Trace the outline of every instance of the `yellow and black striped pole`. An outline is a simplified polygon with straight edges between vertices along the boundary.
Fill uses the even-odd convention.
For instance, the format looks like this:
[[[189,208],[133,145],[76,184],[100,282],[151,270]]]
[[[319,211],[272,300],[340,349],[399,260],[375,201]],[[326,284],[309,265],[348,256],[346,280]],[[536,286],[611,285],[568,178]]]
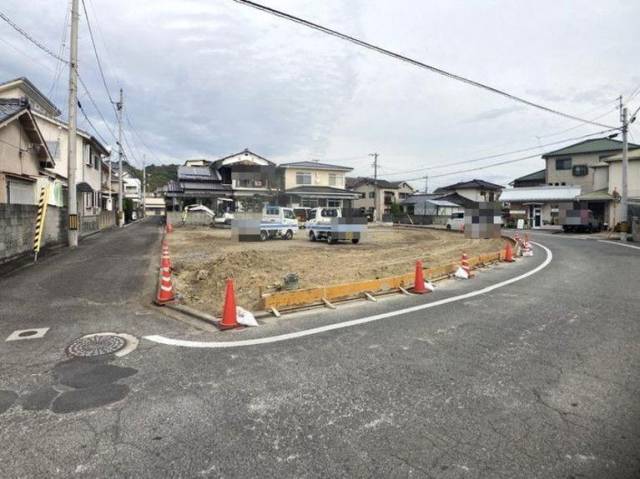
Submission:
[[[43,235],[45,224],[45,218],[47,209],[48,201],[48,194],[49,188],[47,184],[41,188],[38,206],[38,212],[35,231],[33,248],[34,254],[34,262],[37,261],[38,254],[40,250],[42,237]]]

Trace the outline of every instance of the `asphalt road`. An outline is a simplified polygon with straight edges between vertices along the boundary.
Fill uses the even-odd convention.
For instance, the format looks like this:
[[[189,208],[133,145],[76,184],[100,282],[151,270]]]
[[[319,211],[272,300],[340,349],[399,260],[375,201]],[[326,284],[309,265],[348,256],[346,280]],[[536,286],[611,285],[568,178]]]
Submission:
[[[2,477],[278,477],[577,478],[640,478],[640,293],[638,289],[640,250],[602,242],[541,233],[534,238],[553,252],[553,261],[534,275],[478,296],[371,322],[286,341],[229,349],[198,349],[161,345],[141,338],[138,348],[127,356],[96,361],[68,361],[63,350],[76,336],[101,331],[125,332],[140,337],[151,334],[202,341],[219,341],[221,333],[205,333],[159,313],[148,306],[160,238],[159,226],[147,221],[87,239],[76,251],[62,253],[0,280],[0,340],[20,328],[51,327],[44,338],[0,343],[0,468]],[[447,283],[431,295],[341,306],[336,312],[318,311],[270,322],[257,330],[228,333],[222,340],[231,341],[301,330],[449,298],[520,275],[543,263],[547,254],[537,246],[534,257],[480,273],[475,281]]]

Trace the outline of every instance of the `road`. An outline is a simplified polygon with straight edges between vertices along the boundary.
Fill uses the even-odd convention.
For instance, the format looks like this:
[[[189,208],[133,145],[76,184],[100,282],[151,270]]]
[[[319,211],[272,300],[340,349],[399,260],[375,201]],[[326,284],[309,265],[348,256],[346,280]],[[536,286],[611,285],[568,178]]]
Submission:
[[[551,262],[537,273],[481,294],[348,327],[284,341],[229,349],[175,347],[142,339],[151,334],[201,341],[217,341],[222,333],[201,332],[148,306],[160,236],[159,227],[149,221],[87,239],[75,252],[65,252],[0,280],[0,337],[20,328],[51,327],[44,338],[0,343],[0,461],[3,477],[278,477],[573,478],[640,478],[640,325],[638,281],[640,249],[543,233],[533,237],[553,254]],[[544,263],[548,253],[537,245],[534,257],[480,273],[474,281],[450,283],[428,296],[340,306],[336,312],[317,311],[273,322],[257,330],[227,333],[224,340],[233,341],[336,323],[462,295],[525,273]],[[137,349],[124,357],[89,361],[68,361],[63,350],[76,336],[101,331],[127,332],[141,338]]]

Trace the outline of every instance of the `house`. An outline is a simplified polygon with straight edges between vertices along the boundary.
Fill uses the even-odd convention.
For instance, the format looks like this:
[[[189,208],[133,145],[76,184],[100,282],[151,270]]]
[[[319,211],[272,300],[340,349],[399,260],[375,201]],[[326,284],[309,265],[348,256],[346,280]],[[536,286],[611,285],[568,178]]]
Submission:
[[[53,179],[47,172],[45,168],[53,168],[55,163],[35,119],[28,100],[20,98],[0,99],[0,203],[37,205],[39,187]]]
[[[532,228],[558,224],[560,210],[569,208],[578,207],[592,210],[595,220],[601,224],[615,225],[620,214],[616,210],[617,201],[616,196],[620,190],[620,175],[616,178],[617,164],[621,159],[622,142],[607,137],[587,140],[541,155],[546,163],[544,184],[521,187],[524,182],[540,181],[540,171],[512,181],[514,188],[503,191],[500,198],[513,219],[524,218]],[[635,156],[640,145],[629,144],[630,156]]]
[[[456,212],[463,212],[465,208],[459,204],[453,202],[453,201],[445,199],[440,195],[423,193],[417,193],[410,196],[401,202],[403,209],[408,215],[440,217],[447,217]]]
[[[184,164],[178,168],[177,181],[168,183],[165,195],[167,202],[167,209],[178,211],[191,204],[202,204],[216,211],[223,204],[225,209],[240,210],[249,209],[260,203],[271,200],[277,192],[279,182],[277,177],[276,164],[246,149],[238,153],[213,161],[202,159],[186,160]]]
[[[586,140],[542,155],[546,163],[545,173],[546,177],[545,183],[550,186],[560,186],[569,185],[580,186],[583,194],[594,191],[594,166],[598,165],[603,159],[622,152],[622,142],[607,137]],[[640,148],[640,145],[629,143],[629,151]]]
[[[161,216],[166,214],[165,200],[163,198],[153,197],[145,197],[144,202],[144,216]]]
[[[353,207],[360,209],[373,218],[375,210],[378,221],[382,215],[391,213],[391,205],[395,203],[398,204],[412,195],[416,191],[407,182],[401,181],[392,182],[384,179],[375,179],[367,177],[357,177],[353,178],[347,178],[347,187],[359,193],[360,197],[353,202]]]
[[[438,188],[433,193],[442,196],[455,193],[476,203],[485,202],[493,202],[498,200],[503,187],[493,183],[478,179],[474,179],[469,181],[460,182],[450,185]]]
[[[68,161],[67,147],[68,143],[68,125],[58,118],[61,114],[60,110],[34,85],[26,78],[22,77],[0,84],[0,99],[11,101],[19,100],[28,104],[32,116],[53,160],[50,166],[46,166],[46,175],[52,178],[52,193],[49,199],[49,204],[60,207],[64,206],[66,199],[65,191],[67,187]],[[78,213],[81,217],[96,216],[102,211],[102,161],[110,152],[96,138],[78,128],[76,140],[76,172]]]
[[[298,207],[314,207],[323,206],[332,207],[351,208],[353,200],[359,198],[359,194],[354,191],[347,189],[345,175],[353,168],[312,161],[302,161],[281,164],[277,167],[280,172],[282,195],[287,206]]]

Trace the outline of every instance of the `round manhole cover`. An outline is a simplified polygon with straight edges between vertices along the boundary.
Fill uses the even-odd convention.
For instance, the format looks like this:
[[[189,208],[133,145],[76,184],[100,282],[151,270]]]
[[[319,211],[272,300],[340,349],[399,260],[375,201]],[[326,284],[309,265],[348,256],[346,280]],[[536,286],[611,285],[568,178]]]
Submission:
[[[73,341],[66,349],[67,354],[76,357],[92,357],[106,355],[115,353],[124,348],[126,344],[126,340],[120,336],[109,334],[98,334],[79,338]]]

